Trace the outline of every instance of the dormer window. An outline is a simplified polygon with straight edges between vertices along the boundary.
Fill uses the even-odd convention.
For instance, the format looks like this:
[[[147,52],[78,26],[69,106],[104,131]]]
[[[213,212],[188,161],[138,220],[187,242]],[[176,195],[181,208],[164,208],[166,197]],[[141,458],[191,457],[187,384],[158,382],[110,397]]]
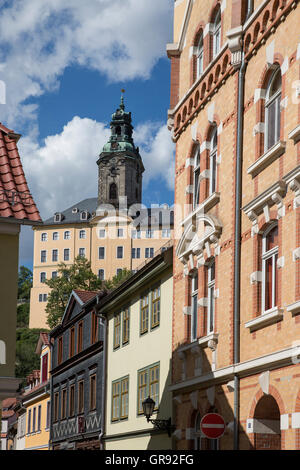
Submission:
[[[82,211],[80,215],[80,219],[83,220],[87,220],[88,216],[88,212],[86,211]]]
[[[62,220],[62,214],[60,213],[55,213],[54,216],[54,222],[61,222]]]

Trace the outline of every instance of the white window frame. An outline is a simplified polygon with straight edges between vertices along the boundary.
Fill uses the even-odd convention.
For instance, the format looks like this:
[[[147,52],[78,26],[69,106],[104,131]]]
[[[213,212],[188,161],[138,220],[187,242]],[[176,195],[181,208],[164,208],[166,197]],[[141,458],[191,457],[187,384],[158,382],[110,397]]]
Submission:
[[[98,238],[102,239],[106,238],[106,230],[104,229],[99,229],[98,232]]]
[[[215,317],[215,260],[213,259],[209,264],[207,270],[207,326],[206,324],[207,335],[213,332],[214,331]],[[214,270],[214,276],[211,275]]]
[[[277,275],[277,266],[278,250],[278,246],[274,247],[270,250],[266,251],[267,238],[269,234],[277,225],[276,221],[264,232],[262,240],[262,314],[265,314],[276,307],[275,301],[276,297]],[[269,309],[265,310],[266,298],[265,294],[266,286],[266,277],[267,273],[266,269],[267,261],[272,258],[272,305]]]
[[[191,342],[195,341],[197,339],[198,319],[198,284],[199,280],[198,275],[198,271],[197,271],[192,275],[191,280]]]
[[[40,257],[41,263],[43,263],[47,262],[47,250],[41,250]],[[45,255],[45,259],[43,261],[42,258],[42,253],[46,254]]]
[[[195,153],[194,160],[193,181],[193,209],[196,209],[197,206],[200,202],[200,150],[200,146],[198,145]]]
[[[63,254],[64,258],[64,261],[70,261],[70,249],[69,248],[65,248],[64,251],[64,256]],[[66,259],[66,256],[65,256],[67,249],[68,251],[68,259]]]
[[[281,76],[281,71],[279,66],[273,73],[269,81],[267,89],[265,104],[265,129],[264,150],[265,153],[268,150],[280,140],[280,134],[281,112],[280,107],[282,88],[282,84],[280,87],[271,97],[270,94],[272,87],[273,83],[276,79],[279,73]],[[269,126],[269,116],[271,107],[275,102],[275,114],[274,121],[275,125],[274,136],[274,141],[269,147],[269,135],[270,131]]]
[[[221,10],[219,9],[216,15],[213,28],[213,59],[217,56],[220,51],[221,47]]]
[[[41,232],[41,241],[44,242],[48,241],[48,236],[47,232],[43,232],[42,234]]]
[[[140,247],[133,247],[132,250],[132,259],[140,259],[141,250]]]
[[[40,283],[45,283],[45,282],[47,278],[46,272],[41,272],[40,275]],[[42,280],[42,275],[44,275],[44,280]]]
[[[71,232],[67,230],[67,231],[64,232],[64,240],[71,240]]]
[[[86,239],[86,230],[81,229],[79,232],[79,239]]]
[[[56,232],[53,232],[52,236],[52,240],[55,241],[59,240],[59,232],[55,231]]]
[[[217,154],[218,146],[217,127],[215,126],[212,132],[210,142],[210,146],[209,167],[210,165],[209,172],[209,196],[210,196],[216,191],[217,181]]]
[[[98,259],[105,259],[105,247],[103,246],[99,246],[98,249]],[[100,257],[100,249],[103,249],[103,257]]]
[[[103,268],[99,268],[101,269],[98,269],[98,278],[101,280],[105,280],[105,270]],[[100,271],[104,272],[103,273],[103,278],[100,277]]]
[[[203,74],[204,66],[204,55],[203,38],[203,34],[202,32],[198,42],[196,56],[196,79],[197,79]]]
[[[124,247],[122,246],[117,246],[116,249],[116,258],[119,259],[123,259],[124,257]],[[119,249],[121,249],[122,255],[123,256],[118,256]]]
[[[84,257],[86,256],[86,249],[84,247],[80,247],[78,252],[79,254],[79,256]],[[80,253],[83,249],[83,254],[80,254]]]
[[[52,255],[51,260],[52,258],[52,262],[58,262],[59,256],[59,250],[57,249],[52,249],[52,253],[51,253]],[[53,252],[56,251],[57,253],[57,258],[55,261],[53,258]]]

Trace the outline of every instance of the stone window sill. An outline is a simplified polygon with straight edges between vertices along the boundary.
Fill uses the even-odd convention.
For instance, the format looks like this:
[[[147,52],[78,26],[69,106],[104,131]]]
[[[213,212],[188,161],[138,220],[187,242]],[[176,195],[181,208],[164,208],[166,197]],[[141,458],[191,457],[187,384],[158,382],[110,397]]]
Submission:
[[[287,310],[289,313],[290,311],[293,316],[299,314],[300,312],[300,300],[296,302],[287,306]]]
[[[255,318],[245,323],[245,328],[249,328],[250,332],[260,329],[275,323],[283,319],[283,309],[281,309],[277,307],[274,308],[269,310],[264,313],[258,317]]]
[[[253,176],[257,175],[259,173],[263,170],[269,165],[276,159],[285,152],[286,144],[286,142],[282,141],[280,141],[272,147],[260,157],[248,168],[247,173]]]
[[[288,134],[289,139],[292,139],[296,144],[300,139],[300,124]]]
[[[210,333],[209,335],[205,336],[202,337],[198,339],[198,344],[203,348],[210,347],[208,348],[215,349],[216,346],[218,342],[218,338],[219,334],[217,333]]]

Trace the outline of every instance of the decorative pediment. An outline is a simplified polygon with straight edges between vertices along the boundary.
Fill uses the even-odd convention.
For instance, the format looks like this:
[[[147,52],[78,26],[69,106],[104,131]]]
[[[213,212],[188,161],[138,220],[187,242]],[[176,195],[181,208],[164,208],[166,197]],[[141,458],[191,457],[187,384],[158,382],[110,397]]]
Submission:
[[[178,244],[176,252],[177,257],[185,264],[186,264],[191,254],[197,255],[198,256],[202,254],[204,248],[207,248],[212,243],[216,244],[221,234],[222,228],[222,224],[215,216],[203,214],[199,214],[195,221],[191,221],[184,231]]]

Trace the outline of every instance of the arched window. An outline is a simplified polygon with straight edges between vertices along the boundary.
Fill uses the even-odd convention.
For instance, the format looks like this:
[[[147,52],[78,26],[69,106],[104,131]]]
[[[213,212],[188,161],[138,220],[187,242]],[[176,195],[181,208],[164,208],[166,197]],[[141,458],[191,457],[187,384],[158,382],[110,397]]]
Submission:
[[[221,11],[219,7],[217,14],[216,14],[213,26],[213,58],[219,53],[221,46]]]
[[[109,193],[109,199],[112,200],[116,200],[117,198],[117,187],[116,183],[112,183],[110,184]]]
[[[277,302],[278,285],[277,272],[278,244],[278,226],[276,222],[268,228],[263,235],[262,242],[262,313],[263,313],[277,306]]]
[[[210,155],[209,160],[210,158],[209,166],[210,170],[209,187],[209,195],[213,194],[216,190],[216,178],[217,156],[217,127],[215,126],[212,132],[210,142]]]
[[[265,107],[265,152],[280,140],[280,116],[281,88],[282,84],[281,71],[279,66],[272,75],[270,80],[268,84],[266,96]]]
[[[198,144],[195,154],[194,159],[194,166],[193,193],[193,209],[195,209],[199,203],[200,187],[200,148]]]
[[[204,57],[203,38],[203,34],[201,33],[199,41],[197,46],[196,59],[196,79],[197,79],[202,75],[203,71],[203,61]]]
[[[208,300],[207,305],[207,334],[211,334],[214,330],[215,310],[215,260],[213,259],[209,264],[207,268],[207,296]]]

